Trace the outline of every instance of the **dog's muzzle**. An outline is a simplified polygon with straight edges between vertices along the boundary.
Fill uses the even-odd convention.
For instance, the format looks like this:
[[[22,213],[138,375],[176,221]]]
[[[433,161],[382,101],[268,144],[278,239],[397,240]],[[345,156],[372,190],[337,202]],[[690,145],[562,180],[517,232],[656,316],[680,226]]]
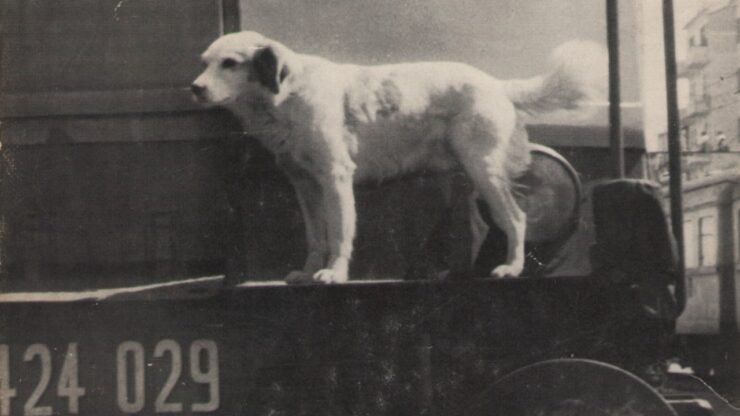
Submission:
[[[205,86],[198,84],[195,83],[191,84],[190,89],[193,95],[197,101],[203,101],[205,100],[205,96],[206,88]]]

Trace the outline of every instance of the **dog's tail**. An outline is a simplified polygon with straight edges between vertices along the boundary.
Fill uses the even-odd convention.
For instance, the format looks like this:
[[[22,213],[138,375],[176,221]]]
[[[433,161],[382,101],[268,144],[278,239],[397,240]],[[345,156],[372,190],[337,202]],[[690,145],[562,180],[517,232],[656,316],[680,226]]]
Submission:
[[[603,101],[605,95],[607,80],[607,60],[605,48],[595,42],[578,40],[573,40],[565,43],[555,49],[550,58],[551,71],[544,75],[528,79],[515,79],[504,81],[504,85],[507,94],[517,109],[530,114],[536,114],[558,110],[577,110],[583,103],[590,102]]]

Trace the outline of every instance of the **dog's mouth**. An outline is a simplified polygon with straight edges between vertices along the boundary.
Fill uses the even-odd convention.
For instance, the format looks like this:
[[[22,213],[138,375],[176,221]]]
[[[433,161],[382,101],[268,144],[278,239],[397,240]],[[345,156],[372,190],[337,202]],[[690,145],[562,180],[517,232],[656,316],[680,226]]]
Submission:
[[[218,100],[214,100],[204,95],[195,94],[191,94],[193,101],[206,107],[215,106],[226,104],[234,100],[231,96],[229,96]]]

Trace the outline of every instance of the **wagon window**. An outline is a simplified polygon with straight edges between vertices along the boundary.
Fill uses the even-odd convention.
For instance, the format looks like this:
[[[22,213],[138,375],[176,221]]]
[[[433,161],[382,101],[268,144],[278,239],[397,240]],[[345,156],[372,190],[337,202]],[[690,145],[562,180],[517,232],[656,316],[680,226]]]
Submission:
[[[699,262],[701,266],[711,266],[716,265],[717,257],[716,224],[716,218],[713,216],[706,216],[699,219]]]
[[[685,266],[688,268],[693,268],[697,267],[698,263],[698,250],[696,238],[696,231],[694,223],[692,220],[684,221],[684,232],[685,240],[684,244],[685,262]]]

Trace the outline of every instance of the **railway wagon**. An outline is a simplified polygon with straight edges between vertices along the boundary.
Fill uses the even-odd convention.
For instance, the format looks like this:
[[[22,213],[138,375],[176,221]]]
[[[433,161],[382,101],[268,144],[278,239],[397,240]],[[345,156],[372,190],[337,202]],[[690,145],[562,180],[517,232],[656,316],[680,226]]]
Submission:
[[[692,365],[699,374],[730,380],[737,376],[737,336],[738,332],[736,282],[739,258],[738,243],[740,236],[738,225],[740,218],[740,190],[738,174],[729,172],[692,181],[684,185],[684,233],[687,238],[685,248],[687,291],[687,309],[677,322],[676,330],[682,339],[687,364]]]
[[[14,0],[3,3],[2,92],[2,293],[0,297],[0,414],[246,414],[253,415],[412,414],[612,414],[645,415],[706,414],[730,409],[693,378],[664,371],[674,321],[681,305],[672,295],[680,284],[672,240],[653,185],[637,180],[608,181],[608,128],[599,109],[587,120],[529,125],[535,163],[522,180],[519,201],[531,214],[526,277],[493,281],[474,277],[500,257],[501,236],[491,229],[469,279],[438,279],[457,259],[454,246],[444,243],[461,233],[459,206],[445,195],[462,181],[455,175],[423,175],[357,190],[361,222],[351,283],[343,285],[288,286],[276,281],[298,264],[304,252],[299,211],[286,180],[278,173],[268,155],[242,134],[243,129],[226,113],[194,107],[185,88],[197,71],[197,54],[217,35],[238,29],[250,3],[225,0],[188,2],[108,1],[33,2]],[[639,129],[625,128],[625,169],[632,178],[642,177],[644,147]],[[270,5],[254,8],[269,15]]]

